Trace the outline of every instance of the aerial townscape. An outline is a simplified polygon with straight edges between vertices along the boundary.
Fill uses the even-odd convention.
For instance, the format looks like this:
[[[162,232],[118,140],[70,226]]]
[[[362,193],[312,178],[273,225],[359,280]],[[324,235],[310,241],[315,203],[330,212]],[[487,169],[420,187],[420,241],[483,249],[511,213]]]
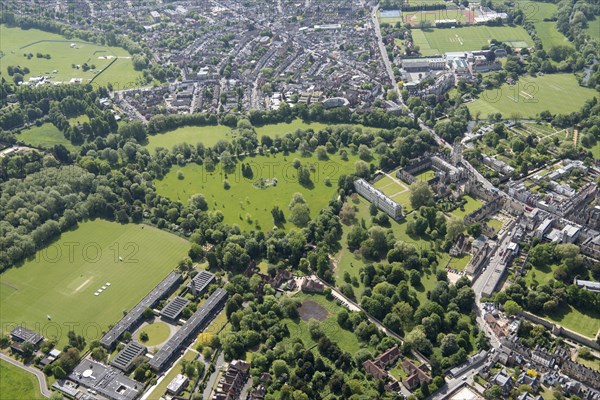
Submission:
[[[0,7],[0,400],[564,400],[600,400],[600,2],[591,0],[2,0]]]

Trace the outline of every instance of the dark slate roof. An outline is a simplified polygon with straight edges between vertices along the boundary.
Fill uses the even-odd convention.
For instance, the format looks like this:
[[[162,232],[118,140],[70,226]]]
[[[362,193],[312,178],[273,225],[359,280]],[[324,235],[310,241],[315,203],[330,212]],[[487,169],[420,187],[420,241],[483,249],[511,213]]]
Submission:
[[[138,357],[146,353],[146,347],[134,341],[132,341],[123,348],[112,361],[110,364],[126,372],[130,370],[133,365],[133,361]]]
[[[189,300],[179,296],[174,297],[161,311],[161,316],[174,320],[177,319],[185,307],[189,304]]]
[[[109,349],[114,347],[122,335],[141,321],[143,317],[143,312],[148,308],[154,307],[160,300],[169,294],[182,279],[182,275],[176,272],[172,272],[150,292],[128,313],[100,339],[100,343]]]
[[[192,280],[191,285],[197,293],[202,293],[215,278],[215,275],[209,272],[205,271],[199,271]]]
[[[31,330],[25,328],[21,326],[18,326],[11,331],[11,336],[15,339],[22,342],[28,342],[36,345],[43,340],[43,336],[42,336],[35,332]]]
[[[179,350],[183,348],[186,344],[193,336],[198,334],[203,327],[211,320],[217,310],[222,307],[227,297],[227,291],[219,287],[206,301],[186,322],[176,334],[170,338],[168,342],[156,353],[149,363],[150,367],[157,371],[162,370],[170,362],[172,358]]]

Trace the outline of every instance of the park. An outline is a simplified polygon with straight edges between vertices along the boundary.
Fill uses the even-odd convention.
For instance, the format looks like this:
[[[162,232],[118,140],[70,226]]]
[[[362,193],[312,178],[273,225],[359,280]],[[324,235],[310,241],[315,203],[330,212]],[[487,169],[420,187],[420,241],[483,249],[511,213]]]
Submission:
[[[117,321],[171,271],[176,268],[178,262],[186,256],[190,243],[174,235],[146,225],[124,225],[102,220],[81,223],[78,229],[64,233],[58,241],[39,251],[33,259],[25,262],[22,266],[12,268],[0,275],[1,322],[4,328],[10,330],[16,322],[36,331],[50,339],[57,339],[59,348],[66,344],[68,329],[84,335],[88,342],[100,338],[102,332]],[[103,286],[107,287],[97,296],[93,295]]]

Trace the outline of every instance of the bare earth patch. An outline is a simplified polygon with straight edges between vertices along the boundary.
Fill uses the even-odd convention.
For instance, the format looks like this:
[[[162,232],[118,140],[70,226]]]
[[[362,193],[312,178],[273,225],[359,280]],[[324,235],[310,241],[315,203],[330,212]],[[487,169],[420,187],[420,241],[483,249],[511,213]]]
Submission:
[[[328,317],[329,313],[324,307],[315,302],[311,300],[305,300],[302,304],[298,309],[300,317],[303,321],[307,321],[310,319],[314,319],[319,321],[323,321]]]

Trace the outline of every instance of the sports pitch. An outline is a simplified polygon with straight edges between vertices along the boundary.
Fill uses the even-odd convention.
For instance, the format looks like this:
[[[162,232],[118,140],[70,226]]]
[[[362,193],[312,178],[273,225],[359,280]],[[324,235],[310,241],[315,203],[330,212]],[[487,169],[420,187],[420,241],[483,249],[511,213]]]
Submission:
[[[0,49],[3,55],[1,59],[1,72],[3,77],[8,80],[12,80],[7,71],[8,66],[19,66],[29,68],[31,72],[24,77],[26,82],[30,77],[41,76],[48,76],[52,81],[67,82],[75,78],[82,78],[84,83],[90,82],[97,75],[102,72],[93,82],[101,86],[112,82],[115,89],[136,86],[138,77],[142,76],[141,72],[134,70],[130,54],[123,48],[103,46],[85,42],[75,39],[70,40],[61,35],[50,33],[35,29],[24,30],[19,28],[10,28],[5,25],[0,25]],[[96,66],[96,70],[90,70],[85,72],[81,69],[74,69],[71,64],[82,65],[85,63]],[[50,54],[50,59],[36,57],[37,53]],[[23,55],[33,53],[33,58],[29,59]]]
[[[48,338],[57,337],[59,349],[67,343],[67,333],[70,329],[86,337],[87,342],[96,339],[123,316],[123,311],[131,309],[187,255],[189,244],[186,240],[149,226],[132,224],[124,225],[102,220],[82,223],[78,229],[63,234],[57,242],[38,252],[35,259],[27,261],[24,265],[11,268],[0,275],[0,323],[5,334],[17,324],[21,324],[42,334]],[[103,286],[107,288],[98,295],[94,295]]]
[[[592,89],[579,86],[575,76],[571,74],[553,74],[529,78],[522,78],[514,85],[505,84],[501,88],[489,90],[482,93],[478,99],[467,105],[472,115],[479,112],[483,118],[495,113],[500,113],[505,117],[517,114],[524,118],[532,118],[541,112],[547,110],[553,113],[566,114],[580,110],[586,100],[593,98],[597,93]]]
[[[480,26],[469,26],[467,27],[423,30],[419,29],[412,29],[412,35],[415,46],[419,46],[422,55],[427,56],[449,52],[454,52],[480,50],[482,47],[490,44],[491,39],[495,39],[502,42],[508,43],[515,47],[533,46],[533,42],[525,29],[519,26],[512,27],[504,26],[500,27]]]

